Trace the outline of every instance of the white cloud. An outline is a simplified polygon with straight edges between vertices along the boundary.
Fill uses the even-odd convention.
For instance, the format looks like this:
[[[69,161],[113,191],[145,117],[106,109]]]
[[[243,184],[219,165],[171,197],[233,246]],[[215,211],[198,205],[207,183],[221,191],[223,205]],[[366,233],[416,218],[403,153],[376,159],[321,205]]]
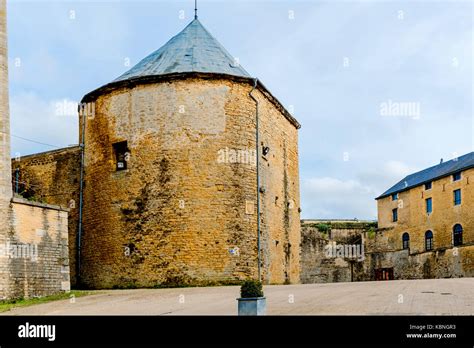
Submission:
[[[405,163],[398,161],[391,160],[387,162],[386,162],[383,167],[383,171],[384,173],[388,173],[390,176],[402,178],[409,174],[417,171],[417,169],[408,165]]]
[[[334,219],[341,218],[376,219],[376,205],[375,198],[407,175],[417,171],[419,169],[399,161],[390,160],[382,164],[379,168],[367,167],[364,172],[354,173],[352,176],[356,178],[346,180],[333,177],[314,177],[302,180],[302,216],[305,218],[323,218]]]
[[[53,147],[38,144],[15,137],[16,136],[33,140],[39,142],[64,147],[78,142],[78,115],[65,115],[57,112],[57,102],[63,103],[63,100],[45,100],[40,97],[34,92],[28,92],[13,96],[10,101],[11,117],[12,146],[12,155],[19,153],[23,155],[56,149]]]
[[[374,196],[376,194],[372,187],[362,184],[355,180],[342,180],[330,177],[319,177],[302,180],[302,204],[303,210],[302,214],[304,218],[366,218],[374,219],[376,214]]]

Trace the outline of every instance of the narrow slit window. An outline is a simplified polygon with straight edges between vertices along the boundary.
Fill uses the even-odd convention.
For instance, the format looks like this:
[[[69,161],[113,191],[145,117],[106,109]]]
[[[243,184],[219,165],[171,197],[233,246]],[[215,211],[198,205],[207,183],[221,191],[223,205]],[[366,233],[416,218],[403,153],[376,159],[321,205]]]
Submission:
[[[461,203],[461,191],[462,190],[458,189],[454,191],[454,205],[460,205]]]
[[[127,168],[127,163],[129,155],[127,141],[122,141],[124,142],[120,142],[113,144],[113,147],[115,155],[116,165],[116,169],[117,171],[126,170]]]
[[[426,211],[428,214],[432,213],[432,208],[433,210],[432,203],[432,198],[428,198],[427,200],[426,198]]]

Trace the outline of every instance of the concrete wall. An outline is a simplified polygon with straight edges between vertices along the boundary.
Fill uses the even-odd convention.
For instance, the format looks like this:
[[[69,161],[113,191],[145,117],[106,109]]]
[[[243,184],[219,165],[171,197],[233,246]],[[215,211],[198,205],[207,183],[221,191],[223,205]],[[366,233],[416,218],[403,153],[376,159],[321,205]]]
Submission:
[[[0,244],[0,265],[7,275],[8,288],[0,288],[0,298],[27,298],[45,296],[70,290],[68,255],[67,211],[58,207],[32,202],[22,199],[14,198],[11,205],[12,211],[11,231],[5,244]]]
[[[152,286],[162,284],[204,284],[216,282],[224,283],[257,276],[256,166],[250,162],[235,163],[232,157],[221,157],[222,151],[230,150],[253,151],[255,147],[255,104],[248,94],[252,88],[250,84],[221,79],[206,79],[190,78],[117,90],[101,96],[95,102],[95,116],[87,120],[84,208],[83,267],[82,279],[87,286],[99,288],[137,286]],[[262,192],[262,261],[264,281],[268,283],[299,282],[299,194],[297,130],[263,94],[257,91],[256,95],[261,105],[261,142],[270,148],[269,156],[261,161]],[[127,140],[129,149],[128,170],[116,172],[113,143]]]
[[[71,276],[71,282],[74,287],[76,283],[76,274],[75,270],[76,264],[76,239],[79,210],[79,191],[80,169],[80,148],[76,146],[12,159],[12,166],[13,185],[15,192],[17,187],[20,195],[25,198],[49,204],[68,208],[69,253]],[[18,177],[18,185],[16,187],[17,175]]]

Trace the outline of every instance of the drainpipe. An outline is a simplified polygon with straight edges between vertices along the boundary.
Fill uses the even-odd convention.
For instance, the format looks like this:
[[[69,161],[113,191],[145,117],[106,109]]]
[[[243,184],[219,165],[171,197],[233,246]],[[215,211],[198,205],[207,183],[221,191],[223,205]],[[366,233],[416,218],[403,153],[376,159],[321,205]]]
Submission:
[[[253,91],[257,88],[258,80],[259,79],[255,78],[253,87],[249,94],[250,97],[255,101],[256,105],[256,166],[257,188],[257,234],[258,256],[258,280],[261,281],[261,262],[260,229],[260,187],[259,164],[259,103],[257,99],[252,95]]]
[[[85,148],[85,134],[86,112],[82,108],[82,130],[80,146],[81,150],[81,157],[80,180],[80,187],[79,210],[79,215],[78,230],[76,243],[76,284],[79,285],[80,283],[81,261],[81,249],[82,233],[83,211],[83,197],[84,175],[84,170]]]
[[[15,172],[15,192],[18,196],[19,192],[19,176],[20,170],[18,167]]]

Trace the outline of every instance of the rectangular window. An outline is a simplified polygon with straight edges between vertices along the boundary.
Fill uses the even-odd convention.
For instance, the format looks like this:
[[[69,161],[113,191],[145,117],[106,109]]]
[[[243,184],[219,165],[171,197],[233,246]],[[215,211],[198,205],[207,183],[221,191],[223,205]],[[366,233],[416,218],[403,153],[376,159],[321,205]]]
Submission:
[[[461,172],[456,172],[458,173],[454,173],[453,176],[453,181],[457,181],[461,179]]]
[[[432,198],[428,198],[427,200],[426,198],[426,211],[428,214],[432,212]]]
[[[427,182],[429,183],[425,183],[425,190],[430,190],[432,187],[432,182]]]
[[[117,171],[126,170],[127,168],[127,162],[129,155],[128,150],[127,141],[123,141],[123,142],[114,143],[113,146],[116,162],[116,169]]]
[[[392,201],[397,200],[398,200],[398,193],[394,193],[391,195]]]
[[[462,190],[458,189],[454,191],[454,205],[460,205],[461,203],[461,191]]]
[[[392,210],[392,221],[394,222],[398,221],[398,209],[396,208]]]

